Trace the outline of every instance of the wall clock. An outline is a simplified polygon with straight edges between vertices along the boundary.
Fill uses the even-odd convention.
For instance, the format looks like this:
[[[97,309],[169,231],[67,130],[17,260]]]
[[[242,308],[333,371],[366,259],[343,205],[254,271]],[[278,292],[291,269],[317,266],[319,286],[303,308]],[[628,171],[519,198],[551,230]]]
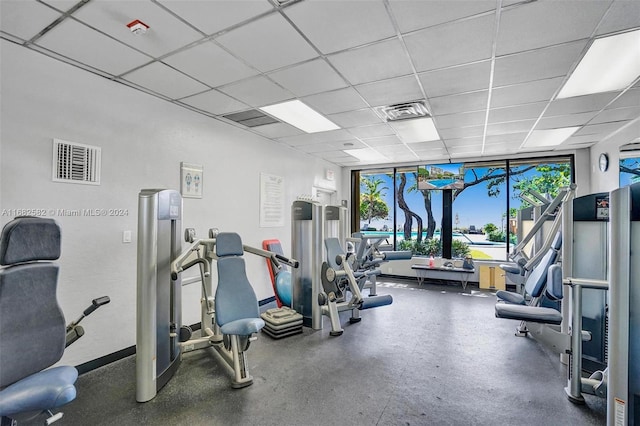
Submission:
[[[599,157],[599,168],[601,172],[606,172],[608,168],[609,165],[609,161],[608,156],[606,153],[602,153]]]

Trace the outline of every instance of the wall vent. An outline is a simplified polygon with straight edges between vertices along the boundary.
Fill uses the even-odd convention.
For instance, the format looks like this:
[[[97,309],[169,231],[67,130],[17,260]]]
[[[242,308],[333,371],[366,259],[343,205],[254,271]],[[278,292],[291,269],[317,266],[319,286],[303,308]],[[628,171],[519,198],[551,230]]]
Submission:
[[[247,127],[256,127],[268,124],[278,123],[279,121],[272,117],[261,112],[261,111],[254,109],[245,111],[226,115],[222,117],[231,121],[238,123]]]
[[[386,121],[396,121],[427,117],[431,117],[426,105],[426,101],[421,100],[415,101],[384,106],[376,107],[375,109],[378,115]]]
[[[53,171],[52,180],[56,182],[62,182],[83,184],[100,185],[101,155],[101,148],[77,143],[54,139],[53,142]]]

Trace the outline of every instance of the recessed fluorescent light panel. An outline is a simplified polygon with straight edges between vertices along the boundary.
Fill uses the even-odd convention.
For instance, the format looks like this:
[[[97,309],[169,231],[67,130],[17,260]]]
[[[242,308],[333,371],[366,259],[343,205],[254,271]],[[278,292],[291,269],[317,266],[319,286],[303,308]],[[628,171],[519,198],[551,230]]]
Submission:
[[[440,140],[440,137],[436,129],[432,118],[419,118],[421,119],[416,119],[391,122],[387,123],[395,129],[398,136],[404,143],[414,143]]]
[[[612,36],[596,39],[592,44],[556,98],[565,98],[611,91],[622,90],[632,83],[640,74],[640,30],[633,31]]]
[[[338,126],[299,100],[294,100],[259,108],[263,111],[289,124],[294,126],[307,133],[313,133],[339,129]]]
[[[361,161],[370,162],[385,161],[389,160],[384,156],[378,152],[370,148],[362,148],[360,149],[356,149],[342,150],[346,153],[360,160]]]
[[[565,141],[578,130],[580,126],[575,127],[561,128],[556,129],[534,130],[530,135],[523,145],[523,147],[527,147],[531,148],[536,147],[541,147],[556,146],[561,144]]]

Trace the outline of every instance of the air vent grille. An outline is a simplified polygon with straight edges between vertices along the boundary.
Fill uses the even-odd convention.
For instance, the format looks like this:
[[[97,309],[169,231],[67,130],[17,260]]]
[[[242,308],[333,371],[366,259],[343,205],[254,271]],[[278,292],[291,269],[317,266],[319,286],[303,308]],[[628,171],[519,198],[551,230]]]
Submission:
[[[268,124],[278,123],[279,121],[274,118],[270,116],[265,114],[258,110],[253,109],[245,111],[226,115],[222,116],[231,121],[238,123],[247,127],[256,127]]]
[[[387,121],[396,121],[419,118],[427,117],[431,116],[426,106],[426,102],[421,100],[419,101],[415,101],[390,105],[386,106],[376,107],[375,109],[380,117]]]
[[[101,153],[101,148],[77,143],[54,139],[53,142],[53,173],[52,180],[56,182],[61,182],[96,185],[100,185]]]

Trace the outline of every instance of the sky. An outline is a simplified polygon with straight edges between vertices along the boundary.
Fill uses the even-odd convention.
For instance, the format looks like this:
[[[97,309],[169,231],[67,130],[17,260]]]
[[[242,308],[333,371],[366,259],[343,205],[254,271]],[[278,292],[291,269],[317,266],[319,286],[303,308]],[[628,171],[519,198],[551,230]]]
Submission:
[[[635,175],[628,173],[620,172],[620,187],[626,186],[632,183],[639,182],[640,180],[637,175]],[[620,160],[620,165],[624,165],[630,168],[636,169],[636,170],[640,168],[640,158],[629,158]]]

